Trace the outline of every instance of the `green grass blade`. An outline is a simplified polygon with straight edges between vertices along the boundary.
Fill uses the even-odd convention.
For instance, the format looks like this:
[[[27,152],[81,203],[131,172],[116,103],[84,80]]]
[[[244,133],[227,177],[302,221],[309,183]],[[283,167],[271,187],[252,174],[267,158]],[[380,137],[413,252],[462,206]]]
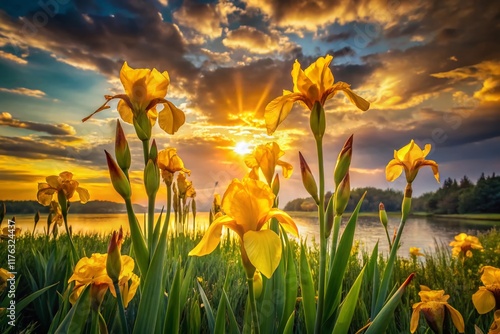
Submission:
[[[86,286],[78,299],[76,303],[70,310],[67,314],[62,322],[54,334],[77,333],[81,333],[84,328],[89,315],[90,309],[91,300],[90,295],[90,287]]]
[[[285,241],[286,250],[287,252],[286,261],[285,294],[284,307],[279,326],[278,333],[282,333],[290,317],[290,315],[295,309],[296,302],[297,298],[297,289],[298,285],[297,278],[297,271],[294,259],[294,253],[291,245],[286,234],[283,234]]]
[[[136,256],[136,260],[140,271],[141,272],[141,276],[145,276],[148,270],[149,264],[149,254],[143,234],[136,216],[133,210],[132,204],[129,198],[128,200],[125,200],[128,218],[131,238],[134,252]]]
[[[404,292],[406,288],[416,274],[412,273],[395,293],[384,306],[373,320],[371,324],[368,328],[365,334],[375,334],[384,333],[393,315],[395,310],[399,303]]]
[[[218,306],[215,324],[215,333],[219,334],[220,333],[225,333],[225,329],[226,311],[226,304],[227,302],[225,298],[221,298],[219,304],[219,308]]]
[[[285,334],[293,334],[293,330],[295,318],[295,312],[292,312],[290,316],[289,316],[283,331],[282,333]]]
[[[16,312],[21,312],[26,306],[45,292],[51,288],[59,284],[60,283],[55,283],[51,285],[43,288],[35,292],[24,298],[16,304]]]
[[[334,258],[330,276],[327,279],[327,286],[325,298],[325,311],[323,321],[325,321],[332,316],[340,301],[338,297],[341,291],[342,284],[352,247],[357,220],[357,219],[361,205],[366,194],[365,192],[360,199],[347,224],[340,240],[337,251]]]
[[[170,290],[168,294],[168,300],[166,316],[164,324],[164,333],[176,333],[179,331],[180,315],[180,310],[181,306],[180,301],[180,293],[181,287],[180,278],[182,269],[179,263],[178,263]]]
[[[339,314],[332,334],[342,334],[347,333],[350,327],[352,319],[358,300],[360,290],[362,283],[365,270],[366,267],[364,267],[356,279],[353,285],[349,291],[346,297],[340,306],[339,310]]]
[[[154,333],[157,319],[160,308],[160,303],[164,293],[164,279],[163,275],[164,271],[164,261],[167,248],[167,224],[164,224],[158,245],[154,253],[148,270],[146,276],[139,306],[133,332],[134,334],[147,333]]]
[[[206,314],[209,327],[210,333],[214,334],[215,324],[215,320],[212,308],[211,307],[208,299],[203,288],[201,286],[197,280],[198,289],[204,305],[205,313]]]
[[[237,321],[232,308],[230,304],[229,299],[225,290],[224,288],[223,290],[223,295],[226,300],[227,309],[228,313],[230,328],[230,333],[236,334],[240,334],[240,332]]]
[[[316,314],[316,310],[315,291],[309,264],[307,259],[306,250],[303,243],[301,246],[300,259],[300,283],[302,294],[302,303],[303,307],[306,326],[307,333],[310,334],[314,333],[315,322]]]
[[[375,306],[379,290],[380,280],[379,272],[377,263],[378,257],[378,242],[377,242],[372,252],[369,262],[368,262],[367,282],[372,281],[372,290],[371,311],[373,312],[375,310]],[[376,315],[372,313],[371,316],[372,320]]]

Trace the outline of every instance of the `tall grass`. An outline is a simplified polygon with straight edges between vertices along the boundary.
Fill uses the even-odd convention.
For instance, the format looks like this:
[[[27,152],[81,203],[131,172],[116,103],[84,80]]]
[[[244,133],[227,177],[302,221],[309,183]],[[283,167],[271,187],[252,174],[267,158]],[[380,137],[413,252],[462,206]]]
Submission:
[[[471,301],[471,297],[481,284],[480,279],[480,269],[483,265],[500,266],[500,233],[494,230],[479,236],[485,250],[463,260],[452,258],[449,245],[436,243],[434,252],[425,253],[425,257],[412,258],[398,257],[395,267],[391,286],[396,286],[413,272],[417,275],[405,293],[388,329],[388,333],[408,333],[413,304],[421,300],[418,295],[420,283],[436,290],[443,289],[450,295],[449,303],[462,313],[466,326],[466,333],[474,332],[475,324],[486,333],[492,321],[492,314],[479,316]],[[18,315],[17,330],[40,333],[48,332],[52,321],[57,315],[57,310],[63,306],[63,297],[68,287],[67,281],[73,270],[70,266],[69,258],[71,250],[66,238],[55,239],[26,233],[16,240],[18,281],[16,295],[17,302],[42,287],[57,284],[32,302]],[[224,282],[228,278],[227,295],[232,309],[239,324],[243,322],[247,291],[245,274],[241,264],[239,243],[228,234],[222,241],[218,248],[211,255],[201,258],[188,257],[187,253],[198,243],[202,235],[198,234],[194,236],[181,234],[177,237],[170,236],[167,258],[167,264],[173,264],[178,260],[184,268],[192,266],[193,275],[206,293],[212,308],[216,311],[221,299]],[[106,252],[109,236],[102,234],[76,234],[73,239],[77,251],[88,256],[95,252]],[[364,281],[359,300],[349,333],[354,333],[365,325],[368,320],[371,300],[372,282]],[[344,296],[349,290],[370,255],[366,250],[354,247],[349,260],[343,291]],[[308,249],[308,258],[311,263],[311,268],[317,268],[319,250],[317,244],[313,242]],[[184,331],[189,329],[189,303],[183,307],[180,329]],[[298,315],[295,320],[295,332],[300,333],[306,331],[299,304],[297,304]],[[136,296],[127,309],[128,321],[132,322],[138,306]],[[202,306],[201,317],[201,333],[209,333],[207,320]],[[190,301],[200,302],[194,281],[188,297]],[[0,266],[5,267],[7,256],[7,247],[0,247]],[[115,317],[113,311],[103,314],[111,329]],[[7,318],[3,316],[0,322],[0,330],[4,332],[10,329],[7,323]],[[122,250],[123,254],[130,254],[130,238],[126,238]],[[422,318],[417,333],[426,333],[427,327]],[[292,240],[296,261],[298,261],[300,247]],[[388,260],[383,255],[379,255],[379,265],[382,269]],[[105,303],[111,304],[117,301],[108,294]],[[449,329],[450,333],[454,333],[455,329],[450,322]],[[313,278],[316,283],[317,271],[312,271]],[[103,310],[113,310],[116,308],[103,306]],[[4,299],[6,291],[0,296],[0,300]]]

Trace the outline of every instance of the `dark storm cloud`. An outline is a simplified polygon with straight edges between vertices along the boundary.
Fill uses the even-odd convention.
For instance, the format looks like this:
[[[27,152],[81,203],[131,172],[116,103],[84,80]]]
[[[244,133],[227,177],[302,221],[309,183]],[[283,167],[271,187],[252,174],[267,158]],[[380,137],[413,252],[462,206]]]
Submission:
[[[332,33],[328,35],[321,38],[322,41],[329,43],[337,41],[341,41],[346,40],[350,38],[354,37],[354,31],[344,31],[346,32],[336,33]]]
[[[348,57],[352,57],[356,55],[356,52],[350,46],[346,46],[336,51],[331,50],[326,53],[334,56],[334,58]]]
[[[94,146],[88,145],[82,148],[77,148],[65,145],[54,140],[42,140],[38,137],[10,137],[0,136],[0,155],[11,157],[16,157],[36,160],[57,159],[70,162],[75,162],[82,165],[95,166],[105,166],[106,162],[103,149],[110,151],[114,148],[112,144],[97,144]]]
[[[72,136],[76,133],[75,129],[71,126],[63,123],[54,125],[50,124],[39,123],[27,121],[20,121],[22,120],[12,118],[11,113],[4,112],[0,114],[0,126],[7,126],[15,128],[25,129],[33,131],[42,132],[57,136]]]
[[[70,8],[47,19],[46,24],[42,27],[33,24],[30,18],[35,16],[36,12],[29,13],[23,18],[14,18],[0,12],[1,21],[0,32],[7,40],[16,40],[21,43],[50,52],[58,59],[83,68],[96,68],[102,73],[115,76],[122,64],[123,60],[127,60],[132,67],[155,67],[161,70],[168,69],[171,75],[189,78],[194,74],[195,68],[190,62],[184,59],[186,51],[185,43],[179,31],[173,24],[163,21],[160,16],[155,1],[131,1],[112,2],[113,14],[105,14],[101,4],[80,2],[76,2],[76,8]]]

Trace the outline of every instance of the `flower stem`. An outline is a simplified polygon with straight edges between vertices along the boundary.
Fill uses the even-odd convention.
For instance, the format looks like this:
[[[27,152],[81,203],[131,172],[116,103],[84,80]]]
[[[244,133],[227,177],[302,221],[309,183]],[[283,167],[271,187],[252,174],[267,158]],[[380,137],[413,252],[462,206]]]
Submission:
[[[260,327],[258,318],[256,302],[254,293],[254,289],[253,285],[254,281],[253,278],[247,277],[247,280],[249,292],[249,297],[251,309],[252,318],[252,322],[255,334],[260,334]]]
[[[72,264],[77,263],[75,262],[79,259],[78,258],[77,252],[73,242],[71,234],[69,229],[67,216],[68,214],[68,201],[65,196],[62,192],[58,192],[58,200],[60,204],[61,208],[61,211],[65,228],[70,244],[72,255]]]
[[[387,227],[384,227],[386,235],[388,241],[389,249],[390,250],[392,249],[392,245],[390,237],[388,233]]]
[[[123,302],[118,282],[113,282],[116,293],[116,297],[118,302],[118,308],[121,325],[122,325],[123,333],[129,333],[125,313]]]
[[[318,305],[315,324],[315,333],[320,333],[323,315],[324,301],[324,296],[326,264],[326,255],[327,247],[326,249],[325,212],[324,207],[325,197],[324,190],[325,186],[324,173],[323,150],[321,137],[316,137],[316,143],[318,160],[319,170],[319,195],[318,214],[320,229],[320,256],[319,267]]]

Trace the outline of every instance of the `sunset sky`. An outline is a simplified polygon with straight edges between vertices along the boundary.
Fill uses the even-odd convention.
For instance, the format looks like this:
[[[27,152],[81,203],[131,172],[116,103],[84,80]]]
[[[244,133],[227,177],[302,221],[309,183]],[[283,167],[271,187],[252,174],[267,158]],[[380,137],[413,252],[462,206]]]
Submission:
[[[357,110],[341,93],[327,103],[327,133],[324,139],[328,190],[333,188],[333,170],[338,152],[349,135],[354,134],[354,155],[351,167],[351,186],[404,189],[404,179],[387,183],[384,170],[393,153],[413,139],[421,146],[431,142],[433,149],[428,158],[438,162],[442,180],[467,175],[475,182],[481,173],[500,173],[500,5],[495,1],[397,1],[281,1],[243,0],[234,2],[149,0],[28,0],[24,1],[1,1],[0,10],[0,199],[36,199],[37,183],[45,181],[45,177],[67,170],[89,191],[92,199],[120,201],[110,184],[103,149],[113,152],[114,134],[117,119],[116,102],[87,122],[80,121],[104,103],[104,95],[123,92],[118,76],[124,60],[133,68],[156,68],[169,73],[171,81],[167,97],[186,113],[186,124],[172,137],[155,126],[155,137],[160,148],[174,146],[192,173],[191,179],[198,192],[197,199],[201,208],[210,202],[213,192],[223,193],[232,178],[242,178],[248,171],[243,162],[242,150],[274,140],[287,152],[282,158],[296,168],[290,180],[281,178],[280,207],[295,197],[306,197],[300,178],[298,151],[302,152],[317,177],[316,151],[309,127],[309,112],[297,104],[272,137],[267,135],[263,115],[267,103],[292,87],[291,68],[296,58],[305,68],[319,56],[333,55],[332,70],[336,81],[348,82],[356,93],[372,103],[366,113]],[[144,204],[146,196],[140,182],[142,171],[142,150],[132,125],[124,124],[133,153],[134,202]],[[439,188],[430,170],[423,170],[413,184],[416,195]]]

